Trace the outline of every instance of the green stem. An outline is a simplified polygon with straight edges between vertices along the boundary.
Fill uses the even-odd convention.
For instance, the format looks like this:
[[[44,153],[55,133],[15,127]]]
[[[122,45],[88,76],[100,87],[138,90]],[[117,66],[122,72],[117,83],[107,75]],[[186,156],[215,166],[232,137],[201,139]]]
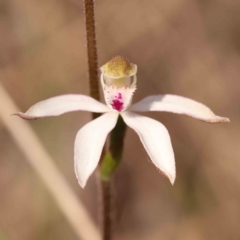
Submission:
[[[115,127],[112,131],[110,137],[110,145],[109,150],[105,155],[101,163],[100,168],[100,173],[101,179],[105,181],[109,181],[112,175],[119,164],[122,158],[123,147],[124,143],[124,138],[126,129],[126,125],[123,120],[121,116],[119,116],[117,123]]]
[[[104,224],[103,229],[103,240],[111,240],[112,232],[112,213],[111,208],[112,210],[111,193],[111,179],[112,175],[116,169],[120,162],[122,158],[123,147],[124,143],[124,138],[126,129],[126,125],[123,120],[121,116],[119,116],[117,123],[115,127],[112,131],[110,137],[110,144],[109,149],[104,156],[100,165],[100,173],[103,195],[102,193],[103,199],[103,212],[105,216],[103,220]]]

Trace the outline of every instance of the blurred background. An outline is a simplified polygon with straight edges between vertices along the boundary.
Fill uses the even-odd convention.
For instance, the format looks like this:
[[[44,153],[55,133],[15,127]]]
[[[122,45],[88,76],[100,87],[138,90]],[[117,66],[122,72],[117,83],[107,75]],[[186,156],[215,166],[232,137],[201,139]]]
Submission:
[[[180,95],[194,99],[207,105],[218,115],[230,118],[231,123],[211,125],[183,116],[166,113],[150,113],[146,115],[162,122],[169,130],[176,158],[177,178],[173,188],[166,178],[161,175],[151,163],[137,136],[132,130],[128,129],[125,141],[125,149],[122,161],[114,177],[114,188],[115,202],[117,206],[114,239],[119,240],[157,240],[161,239],[165,240],[236,240],[240,239],[240,149],[239,145],[240,141],[240,81],[240,0],[150,0],[146,1],[132,0],[96,0],[96,12],[99,67],[116,55],[122,55],[138,65],[138,89],[134,96],[134,102],[150,94],[161,94],[168,93]],[[25,111],[36,102],[57,95],[69,93],[89,94],[83,9],[82,0],[0,0],[0,81],[16,103],[21,111]],[[79,239],[47,190],[40,178],[29,164],[2,122],[0,116],[0,240],[52,240]],[[28,122],[39,138],[59,169],[86,207],[97,225],[99,221],[96,177],[92,176],[84,190],[79,187],[73,169],[73,146],[76,132],[92,118],[88,112],[76,112],[57,117]],[[9,121],[24,121],[20,119],[9,117]]]

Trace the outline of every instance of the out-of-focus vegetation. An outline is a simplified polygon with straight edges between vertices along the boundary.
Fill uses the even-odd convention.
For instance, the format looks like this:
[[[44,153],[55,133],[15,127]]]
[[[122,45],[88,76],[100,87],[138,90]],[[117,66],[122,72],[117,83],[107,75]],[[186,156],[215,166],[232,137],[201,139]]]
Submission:
[[[213,240],[240,239],[240,177],[239,173],[240,163],[240,80],[240,0],[234,0],[160,0],[139,1],[135,0],[97,0],[96,10],[99,62],[100,66],[119,53],[138,65],[138,89],[134,97],[134,102],[150,94],[169,93],[186,96],[206,104],[218,115],[229,117],[232,123],[213,125],[197,121],[187,117],[164,113],[146,114],[164,123],[170,132],[176,157],[177,173],[176,183],[173,187],[155,168],[150,162],[136,134],[128,128],[123,160],[115,175],[116,216],[115,233],[115,240],[149,239],[200,240],[209,239]],[[36,102],[58,94],[73,93],[89,94],[82,0],[0,0],[0,80],[23,112]],[[0,239],[9,240],[24,240],[77,239],[75,234],[38,177],[16,145],[0,120]],[[96,179],[92,176],[85,190],[80,189],[75,178],[73,167],[73,146],[76,133],[90,118],[89,112],[67,114],[60,117],[38,120],[30,123],[63,174],[82,200],[94,219],[98,222]]]

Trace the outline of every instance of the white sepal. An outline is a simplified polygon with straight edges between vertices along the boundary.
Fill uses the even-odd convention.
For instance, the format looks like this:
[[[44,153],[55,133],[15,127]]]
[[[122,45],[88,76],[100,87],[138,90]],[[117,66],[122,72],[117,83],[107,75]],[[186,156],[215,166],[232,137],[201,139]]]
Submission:
[[[172,184],[174,183],[176,175],[174,154],[169,134],[167,130],[164,125],[157,121],[153,119],[129,112],[122,112],[121,115],[127,125],[135,131],[139,135],[140,139],[150,158],[154,164],[163,174],[167,176]]]
[[[76,94],[68,94],[50,98],[37,103],[30,108],[26,113],[18,112],[20,113],[16,113],[13,115],[17,115],[22,118],[29,120],[47,117],[54,116],[58,116],[65,113],[70,112],[83,110],[82,111],[98,112],[100,113],[107,112],[110,110],[107,106],[88,96]]]
[[[87,124],[78,131],[75,142],[74,151],[74,163],[76,176],[81,187],[84,188],[88,179],[95,169],[99,161],[106,138],[109,132],[115,127],[119,113],[111,111],[107,113],[92,121]]]
[[[183,114],[205,122],[211,123],[228,122],[229,122],[229,119],[224,117],[217,116],[206,106],[201,103],[198,102],[187,98],[175,95],[165,94],[167,95],[153,95],[145,98],[139,102],[135,104],[132,105],[129,109],[129,110],[134,111],[138,111],[142,112],[147,111],[158,111],[169,112],[179,114]]]

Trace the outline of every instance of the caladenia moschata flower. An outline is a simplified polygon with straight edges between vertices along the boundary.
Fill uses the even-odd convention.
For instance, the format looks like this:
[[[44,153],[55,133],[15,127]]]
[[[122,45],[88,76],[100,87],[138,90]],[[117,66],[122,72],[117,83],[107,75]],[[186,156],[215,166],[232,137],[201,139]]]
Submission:
[[[74,153],[75,172],[80,185],[84,187],[89,177],[93,172],[97,166],[100,159],[102,150],[108,134],[114,129],[118,119],[124,119],[120,125],[124,122],[137,133],[153,164],[167,177],[173,185],[176,175],[174,154],[169,134],[164,125],[153,119],[134,113],[135,112],[158,111],[170,112],[189,116],[205,122],[212,123],[229,122],[228,118],[216,116],[209,108],[202,104],[193,100],[183,97],[169,94],[165,95],[155,95],[149,96],[137,103],[131,105],[133,95],[136,89],[137,77],[136,78],[137,66],[120,56],[116,56],[107,63],[101,69],[101,82],[104,94],[106,105],[88,96],[76,94],[63,95],[51,98],[40,102],[34,105],[25,113],[20,112],[15,114],[24,119],[30,120],[53,116],[58,116],[65,113],[75,111],[86,111],[100,113],[104,114],[88,123],[78,131],[75,142]]]

